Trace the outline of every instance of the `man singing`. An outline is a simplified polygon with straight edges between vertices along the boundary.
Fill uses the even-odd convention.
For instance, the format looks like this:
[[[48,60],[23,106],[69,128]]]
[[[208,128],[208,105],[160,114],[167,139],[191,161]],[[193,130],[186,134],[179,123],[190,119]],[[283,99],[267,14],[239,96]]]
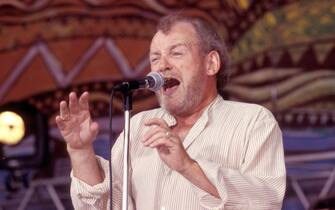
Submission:
[[[258,105],[224,100],[218,93],[218,87],[222,87],[220,81],[226,70],[227,56],[224,43],[216,32],[203,20],[178,14],[174,14],[161,18],[150,46],[150,62],[152,71],[160,73],[166,80],[165,86],[156,93],[161,108],[138,113],[131,120],[130,131],[129,210],[202,210],[206,209],[263,210],[277,210],[281,209],[286,183],[286,175],[281,131],[275,119],[268,110]],[[70,93],[69,103],[63,100],[60,104],[60,115],[56,117],[57,124],[67,144],[67,148],[72,164],[71,196],[75,209],[107,209],[112,204],[114,210],[121,210],[122,200],[123,134],[117,139],[112,151],[113,178],[112,189],[109,189],[109,178],[108,161],[95,155],[92,144],[98,133],[98,124],[92,121],[89,113],[88,96],[86,91],[78,99],[75,93]],[[109,190],[113,190],[113,201],[109,197]]]

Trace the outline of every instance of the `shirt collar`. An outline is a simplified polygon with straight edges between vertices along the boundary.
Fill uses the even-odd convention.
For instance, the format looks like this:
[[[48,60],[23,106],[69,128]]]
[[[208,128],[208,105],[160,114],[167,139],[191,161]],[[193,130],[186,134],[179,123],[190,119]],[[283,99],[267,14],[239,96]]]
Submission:
[[[207,125],[207,123],[209,118],[209,114],[214,107],[219,103],[223,101],[224,99],[218,94],[206,108],[199,119],[204,120]],[[164,111],[162,118],[165,120],[169,127],[171,127],[175,126],[177,122],[174,116],[169,113],[169,112],[164,109],[163,108],[163,113]]]

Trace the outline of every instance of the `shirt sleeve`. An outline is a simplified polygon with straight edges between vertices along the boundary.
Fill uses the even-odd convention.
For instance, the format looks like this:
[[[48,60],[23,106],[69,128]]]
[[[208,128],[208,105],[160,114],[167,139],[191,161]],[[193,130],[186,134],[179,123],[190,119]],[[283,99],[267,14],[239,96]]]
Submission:
[[[97,157],[98,162],[104,174],[104,178],[103,182],[93,186],[87,184],[73,175],[73,172],[71,172],[71,189],[70,191],[73,205],[75,209],[93,209],[91,210],[100,209],[106,209],[108,204],[109,188],[109,174],[108,163],[109,162],[98,156]]]
[[[109,185],[110,181],[109,174],[109,162],[102,157],[96,156],[99,165],[104,175],[104,179],[103,182],[93,186],[87,184],[74,176],[71,171],[71,197],[74,209],[87,210],[96,210],[109,209],[110,202]],[[113,184],[112,186],[113,190],[112,194],[113,198],[112,206],[113,204],[113,209],[122,209],[122,186],[123,160],[121,160],[123,157],[123,139],[121,134],[116,143],[113,147],[112,151],[113,161],[112,159],[113,166],[112,164],[113,170],[112,169],[113,177]],[[132,198],[130,195],[128,198],[128,209],[131,210],[135,209],[133,203]],[[131,190],[128,191],[131,193]]]
[[[193,185],[195,191],[202,206],[207,209],[239,209],[276,210],[280,210],[281,208],[286,186],[286,173],[281,130],[272,115],[267,109],[259,115],[256,120],[251,131],[248,135],[248,142],[243,150],[243,161],[239,169],[230,169],[222,167],[219,163],[203,159],[195,159],[198,163],[211,183],[216,187],[221,198],[219,199]]]

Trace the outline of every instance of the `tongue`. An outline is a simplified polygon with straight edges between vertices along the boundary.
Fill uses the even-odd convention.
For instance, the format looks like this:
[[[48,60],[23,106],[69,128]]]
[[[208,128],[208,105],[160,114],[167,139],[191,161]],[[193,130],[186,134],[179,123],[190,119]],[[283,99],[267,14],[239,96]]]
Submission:
[[[166,89],[179,85],[181,83],[176,79],[172,78],[169,78],[165,79],[163,88]]]

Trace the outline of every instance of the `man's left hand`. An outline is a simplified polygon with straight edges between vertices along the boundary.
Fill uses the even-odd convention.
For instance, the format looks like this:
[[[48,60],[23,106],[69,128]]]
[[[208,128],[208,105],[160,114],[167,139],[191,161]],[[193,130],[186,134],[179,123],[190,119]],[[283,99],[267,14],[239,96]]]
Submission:
[[[144,135],[142,142],[144,146],[152,148],[156,148],[160,157],[171,169],[175,170],[181,174],[187,170],[194,162],[189,156],[186,151],[179,136],[170,128],[164,120],[158,118],[154,118],[145,122],[145,126],[149,126],[153,127]]]

